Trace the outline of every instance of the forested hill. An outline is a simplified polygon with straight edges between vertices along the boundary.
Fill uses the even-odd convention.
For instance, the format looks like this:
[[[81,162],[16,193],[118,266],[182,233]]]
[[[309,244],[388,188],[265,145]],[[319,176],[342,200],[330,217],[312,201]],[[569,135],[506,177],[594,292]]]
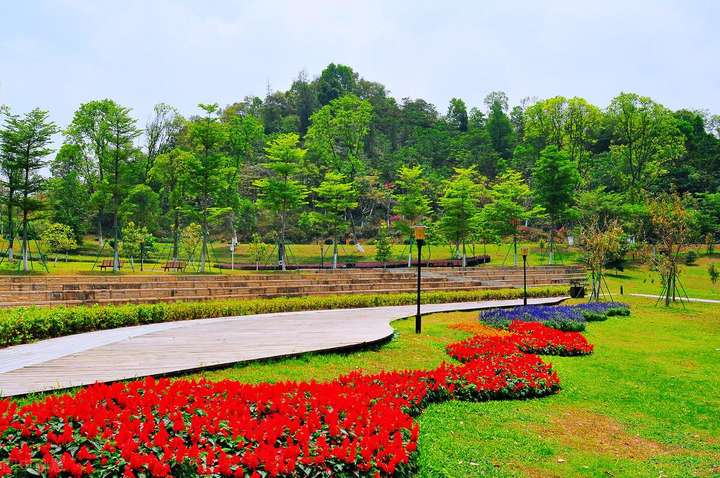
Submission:
[[[620,93],[607,105],[594,105],[581,98],[556,97],[510,104],[504,92],[489,92],[482,105],[468,105],[460,98],[453,98],[448,105],[433,105],[421,99],[393,98],[381,83],[365,80],[349,66],[330,64],[313,80],[301,73],[288,90],[269,92],[265,98],[247,97],[229,106],[201,105],[198,111],[180,112],[170,105],[158,104],[153,119],[142,126],[129,109],[107,98],[79,105],[70,125],[53,125],[41,108],[28,114],[6,111],[2,128],[3,230],[12,235],[25,211],[29,220],[66,224],[79,240],[84,234],[118,234],[130,223],[167,239],[192,223],[211,234],[226,238],[235,233],[242,241],[257,232],[266,238],[308,241],[324,237],[375,238],[378,226],[393,219],[406,226],[420,221],[438,224],[437,233],[457,241],[459,225],[448,224],[454,214],[472,216],[468,234],[507,234],[503,220],[556,229],[593,214],[619,218],[636,231],[647,198],[665,192],[689,193],[686,203],[704,214],[701,234],[717,233],[720,198],[720,122],[717,116],[690,110],[672,111],[652,99],[633,93]],[[61,131],[65,141],[56,153],[50,150],[50,136]],[[522,210],[509,216],[501,206],[505,198]],[[39,177],[48,161],[52,178]]]

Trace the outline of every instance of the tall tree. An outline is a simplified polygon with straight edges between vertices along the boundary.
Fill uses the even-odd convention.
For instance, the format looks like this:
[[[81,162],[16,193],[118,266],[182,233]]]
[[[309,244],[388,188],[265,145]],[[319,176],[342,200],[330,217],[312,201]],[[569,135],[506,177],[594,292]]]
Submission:
[[[243,216],[242,212],[247,207],[247,200],[243,200],[241,189],[241,177],[246,166],[254,165],[256,158],[261,154],[264,135],[262,123],[255,116],[233,114],[225,118],[224,124],[227,131],[227,145],[228,167],[229,172],[225,197],[226,204],[230,209],[230,218],[233,241],[237,241],[237,232],[238,222],[242,221]]]
[[[347,95],[332,101],[312,115],[311,119],[312,123],[306,136],[306,146],[314,154],[329,168],[345,175],[352,181],[364,171],[364,140],[368,133],[372,110],[370,103],[353,95]]]
[[[265,153],[268,160],[264,165],[267,169],[268,176],[255,182],[256,187],[260,190],[259,205],[272,213],[276,216],[278,231],[278,258],[282,270],[286,270],[287,263],[286,250],[286,240],[287,224],[289,216],[305,204],[308,192],[305,186],[296,179],[304,158],[306,151],[298,146],[299,136],[294,133],[279,134],[266,146]]]
[[[579,181],[579,176],[575,162],[571,160],[568,153],[558,149],[554,144],[543,149],[533,171],[533,180],[537,202],[544,208],[550,218],[550,250],[549,261],[552,265],[554,258],[554,231],[567,216],[574,199],[574,193]]]
[[[29,214],[39,208],[41,204],[36,195],[43,187],[44,179],[39,172],[47,163],[46,157],[53,151],[49,146],[52,140],[52,136],[59,131],[55,124],[49,120],[47,112],[36,108],[22,117],[12,115],[7,117],[4,127],[0,133],[2,140],[3,156],[12,157],[11,167],[19,177],[18,190],[20,208],[22,216],[22,250],[23,270],[29,273]]]
[[[471,234],[475,226],[482,202],[486,196],[486,190],[484,184],[484,178],[478,177],[477,173],[474,168],[456,168],[454,175],[443,183],[444,188],[443,195],[438,201],[442,212],[439,223],[442,230],[447,237],[455,241],[456,253],[462,260],[462,267],[466,266],[467,261],[466,244],[467,239]]]
[[[420,166],[408,167],[403,165],[398,172],[398,178],[396,183],[397,191],[395,196],[396,202],[394,209],[401,219],[396,225],[402,234],[408,238],[409,247],[408,260],[408,267],[411,267],[412,255],[412,249],[414,242],[413,228],[420,223],[431,214],[430,200],[426,192],[428,185],[427,181],[423,176],[423,170]]]
[[[107,193],[102,186],[106,180],[107,172],[105,166],[109,148],[108,144],[109,136],[107,118],[109,111],[118,105],[111,100],[105,99],[92,101],[82,104],[74,114],[73,118],[65,133],[66,141],[76,145],[81,149],[85,159],[83,163],[84,168],[83,175],[84,183],[87,185],[96,214],[98,240],[101,248],[104,242],[103,231],[104,214],[108,203]]]
[[[468,131],[468,115],[466,106],[463,100],[458,98],[452,98],[448,109],[447,118],[448,122],[452,128],[462,132]]]
[[[176,108],[165,103],[158,103],[153,110],[153,116],[147,123],[145,128],[146,154],[143,175],[143,179],[147,178],[149,173],[153,166],[156,158],[161,154],[168,152],[178,144],[179,137],[184,127],[185,121]]]
[[[133,160],[135,149],[133,142],[142,132],[136,127],[136,120],[131,117],[129,108],[114,104],[108,111],[105,119],[107,131],[107,156],[104,161],[106,164],[105,168],[109,173],[105,179],[111,200],[111,209],[114,239],[113,244],[113,271],[118,272],[120,268],[119,258],[120,254],[119,248],[120,236],[119,208],[127,189],[123,176],[128,163]]]
[[[322,211],[322,221],[333,242],[333,269],[337,269],[338,249],[338,241],[340,236],[348,231],[348,215],[350,211],[358,206],[357,195],[352,183],[347,181],[344,175],[331,171],[326,173],[324,178],[318,187],[314,189],[317,199],[315,203],[316,207]]]
[[[15,210],[17,206],[17,194],[20,186],[21,176],[20,171],[17,167],[15,161],[15,156],[11,149],[6,148],[4,144],[4,136],[0,132],[0,173],[2,176],[2,185],[3,201],[6,209],[7,223],[7,236],[8,242],[7,257],[11,263],[14,259],[14,244],[16,235]],[[0,108],[0,113],[6,114],[8,119],[11,117],[8,109]]]
[[[51,177],[48,183],[48,200],[52,217],[55,222],[69,226],[72,230],[76,241],[81,242],[88,228],[88,224],[90,204],[90,193],[87,185],[84,180],[85,160],[81,148],[75,144],[67,143],[62,145],[55,157],[50,164]]]
[[[178,260],[180,249],[180,236],[182,228],[181,222],[182,212],[189,200],[188,196],[189,184],[192,180],[191,174],[191,166],[195,159],[191,152],[177,148],[158,156],[149,174],[152,179],[161,185],[161,191],[167,206],[167,213],[171,224],[172,240],[172,260]]]
[[[341,97],[347,94],[354,93],[358,79],[358,74],[353,71],[349,66],[338,64],[330,63],[321,73],[318,79],[316,80],[318,93],[318,99],[321,106],[325,105],[336,99]]]
[[[667,173],[666,167],[669,161],[682,154],[684,150],[683,137],[678,129],[676,120],[666,108],[648,98],[631,93],[622,93],[611,101],[607,114],[612,134],[611,154],[623,174],[624,187],[636,198],[642,190],[652,189],[656,184],[657,179]]]
[[[486,127],[491,139],[494,149],[502,158],[506,159],[511,158],[514,140],[514,132],[509,118],[506,113],[508,106],[507,96],[502,92],[493,92],[486,97],[485,102],[488,107],[488,117],[486,123]]]
[[[514,265],[518,266],[517,238],[519,226],[527,221],[540,217],[543,213],[543,208],[532,204],[532,191],[520,172],[507,168],[490,187],[489,194],[492,201],[485,206],[482,212],[484,219],[483,224],[492,229],[495,234],[501,237],[511,236],[513,240],[514,256]]]
[[[193,154],[192,160],[188,164],[188,192],[193,202],[192,206],[186,208],[187,213],[199,220],[202,232],[202,240],[199,270],[205,273],[208,256],[208,247],[210,223],[227,212],[227,208],[222,207],[223,202],[222,193],[227,191],[227,180],[228,166],[227,156],[223,153],[227,140],[227,132],[225,127],[220,121],[219,116],[220,110],[217,104],[199,104],[205,115],[193,119],[188,126],[188,141],[190,149]]]

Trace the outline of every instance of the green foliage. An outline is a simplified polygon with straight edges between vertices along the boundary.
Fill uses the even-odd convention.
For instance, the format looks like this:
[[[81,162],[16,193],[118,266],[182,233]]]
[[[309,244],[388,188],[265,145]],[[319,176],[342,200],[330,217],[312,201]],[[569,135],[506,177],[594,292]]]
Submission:
[[[466,240],[477,226],[477,219],[480,212],[480,206],[487,194],[484,184],[485,178],[479,177],[474,168],[455,168],[455,175],[443,183],[444,190],[443,195],[438,201],[442,211],[439,225],[444,235],[455,243],[458,254],[464,261],[466,257]]]
[[[155,231],[158,227],[160,214],[160,200],[159,195],[155,192],[148,185],[140,184],[130,189],[126,197],[120,206],[119,213],[122,221],[125,225],[131,222],[143,227],[151,231]]]
[[[136,258],[140,258],[141,254],[147,255],[153,247],[154,242],[152,234],[148,232],[147,228],[144,226],[137,225],[130,220],[123,229],[122,246],[122,253],[125,257]]]
[[[396,226],[400,228],[401,232],[410,237],[412,230],[412,226],[421,223],[423,219],[431,214],[430,202],[425,190],[428,186],[426,179],[423,176],[423,169],[419,166],[410,167],[402,166],[398,173],[397,186],[399,191],[396,196],[396,205],[394,210],[401,218],[401,222],[396,223]]]
[[[708,269],[707,269],[709,277],[712,283],[714,287],[720,279],[720,268],[718,268],[714,262],[713,262],[708,265]]]
[[[375,260],[384,264],[391,258],[392,254],[390,235],[389,234],[387,225],[384,223],[379,227],[376,244],[376,249]]]
[[[268,144],[265,151],[268,161],[264,165],[270,176],[258,180],[253,184],[259,189],[259,202],[261,206],[275,215],[279,246],[279,259],[284,269],[287,262],[285,252],[285,244],[288,216],[297,211],[305,204],[308,191],[306,187],[296,179],[304,157],[307,151],[298,146],[299,136],[295,133],[279,134]]]
[[[532,204],[532,192],[529,186],[520,173],[511,169],[506,169],[496,180],[490,188],[489,193],[491,202],[485,206],[482,212],[484,216],[485,224],[499,235],[504,236],[516,235],[518,226],[528,221],[542,217],[544,211],[542,207]]]
[[[365,171],[364,150],[364,140],[369,132],[369,127],[372,114],[372,105],[366,100],[362,100],[352,95],[346,95],[333,100],[311,116],[311,124],[306,136],[306,145],[310,152],[318,158],[322,164],[334,171],[340,172],[352,180],[357,176]]]
[[[533,179],[535,187],[535,195],[539,205],[543,207],[550,217],[552,226],[557,226],[567,216],[569,209],[573,203],[575,189],[578,183],[579,177],[576,164],[572,161],[567,153],[558,149],[557,146],[552,145],[543,149],[533,171]]]
[[[84,306],[40,308],[36,307],[9,309],[0,317],[0,346],[7,346],[90,331],[154,323],[207,318],[307,310],[333,309],[401,305],[413,304],[417,298],[414,293],[394,294],[318,296],[262,299],[167,303],[113,306]],[[499,289],[495,290],[454,291],[427,292],[422,296],[423,303],[442,303],[497,299],[510,299],[522,297],[522,289]],[[532,288],[527,291],[531,297],[543,297],[566,294],[566,289],[558,287],[545,288]]]
[[[55,253],[64,252],[66,253],[77,248],[77,244],[73,230],[68,225],[57,223],[53,223],[45,227],[40,234],[40,239],[48,250]]]
[[[685,255],[684,260],[685,265],[691,266],[696,265],[698,256],[697,252],[693,250],[689,250]]]
[[[612,143],[609,149],[614,163],[622,173],[623,186],[634,194],[643,189],[650,189],[657,180],[668,172],[667,167],[671,160],[681,155],[684,150],[683,137],[678,128],[677,122],[668,109],[656,103],[649,98],[630,93],[622,93],[612,100],[608,108],[607,117],[612,133]]]

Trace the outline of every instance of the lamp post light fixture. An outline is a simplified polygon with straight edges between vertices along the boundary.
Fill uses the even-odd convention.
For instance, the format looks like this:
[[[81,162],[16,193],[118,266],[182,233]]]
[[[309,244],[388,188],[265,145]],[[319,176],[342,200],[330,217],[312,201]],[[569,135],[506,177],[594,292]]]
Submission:
[[[523,260],[523,287],[524,291],[523,296],[523,305],[527,307],[527,265],[528,247],[525,246],[521,248],[521,252]]]
[[[415,330],[416,334],[421,333],[421,314],[420,310],[421,302],[421,276],[422,248],[425,242],[425,238],[426,226],[418,224],[414,226],[414,235],[417,246],[418,253],[417,270],[417,306],[415,326]]]

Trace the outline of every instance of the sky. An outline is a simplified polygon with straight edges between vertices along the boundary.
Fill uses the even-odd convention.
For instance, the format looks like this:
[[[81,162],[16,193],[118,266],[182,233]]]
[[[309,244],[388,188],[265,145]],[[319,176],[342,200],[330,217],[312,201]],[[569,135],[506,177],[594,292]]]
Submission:
[[[425,98],[444,112],[451,97],[462,97],[469,106],[482,106],[486,93],[503,89],[514,104],[526,97],[581,96],[603,108],[622,90],[649,96],[671,108],[703,109],[720,115],[720,1],[569,0],[383,1],[305,1],[57,0],[0,0],[0,103],[21,114],[37,106],[50,111],[51,118],[64,128],[81,102],[108,97],[130,108],[143,126],[157,102],[176,105],[185,116],[196,113],[198,103],[230,104],[248,95],[264,96],[268,88],[285,90],[302,69],[313,79],[330,62],[348,64],[364,78],[384,84],[395,98]]]

